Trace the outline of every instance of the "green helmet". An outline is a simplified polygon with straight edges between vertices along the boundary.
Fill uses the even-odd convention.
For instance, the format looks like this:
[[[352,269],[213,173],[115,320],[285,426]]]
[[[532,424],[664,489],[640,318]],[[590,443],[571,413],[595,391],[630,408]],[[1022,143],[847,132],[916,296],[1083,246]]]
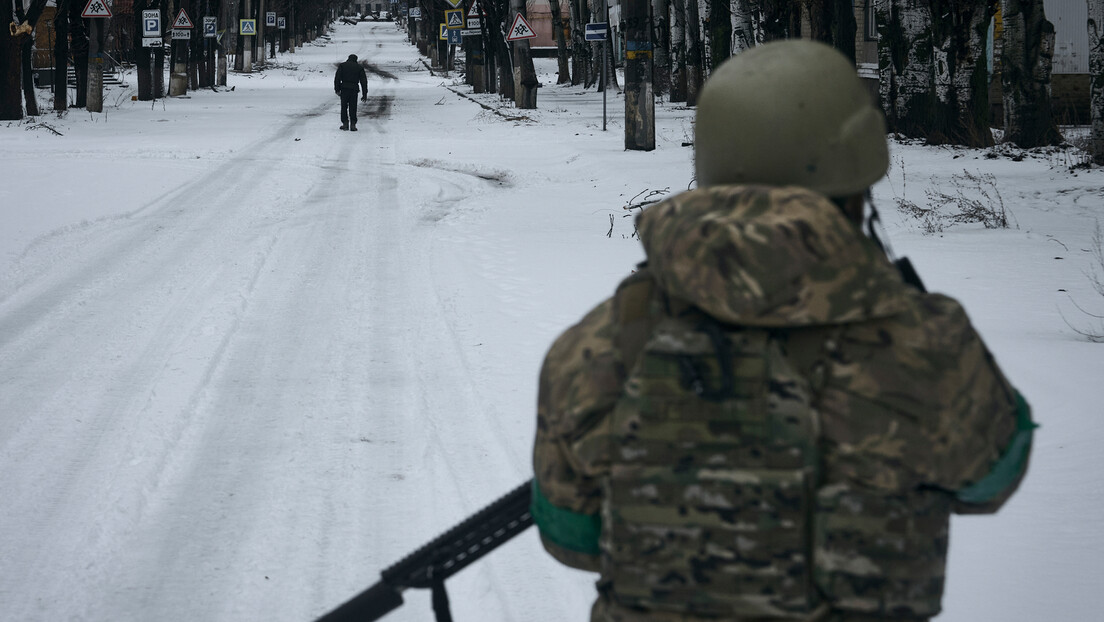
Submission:
[[[698,102],[695,132],[696,179],[699,187],[726,184],[761,184],[773,186],[801,186],[836,198],[862,192],[885,174],[889,162],[884,118],[845,55],[822,43],[805,40],[783,40],[756,47],[728,59],[706,81]]]

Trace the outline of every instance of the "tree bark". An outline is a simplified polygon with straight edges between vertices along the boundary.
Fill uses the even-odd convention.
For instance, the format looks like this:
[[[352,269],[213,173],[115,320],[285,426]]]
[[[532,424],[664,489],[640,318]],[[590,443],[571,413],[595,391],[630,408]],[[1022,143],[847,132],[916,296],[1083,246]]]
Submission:
[[[133,17],[132,22],[135,34],[133,40],[137,78],[137,96],[139,101],[152,101],[152,93],[151,82],[152,78],[150,64],[151,60],[150,49],[143,45],[143,38],[140,34],[143,30],[143,10],[149,10],[149,0],[135,0],[133,7]]]
[[[588,11],[585,0],[570,0],[571,35],[572,41],[572,85],[583,84],[587,89],[594,83],[593,78],[588,72],[591,66],[591,50],[585,39],[585,25],[587,21]]]
[[[625,37],[625,149],[650,151],[655,149],[654,99],[651,81],[652,47],[648,0],[626,0],[622,5],[622,15]]]
[[[76,80],[74,108],[84,108],[87,104],[87,72],[89,44],[87,21],[80,16],[83,9],[83,3],[74,0],[69,6],[71,52],[73,59],[73,66]]]
[[[536,75],[528,38],[513,42],[514,63],[513,70],[515,93],[515,104],[520,109],[537,109],[537,92],[539,84]],[[525,0],[513,0],[513,9],[512,14],[527,18],[526,4]]]
[[[889,0],[879,6],[879,59],[881,100],[889,130],[909,137],[926,139],[929,144],[957,144],[975,147],[991,146],[994,142],[989,128],[988,95],[988,77],[984,50],[988,25],[994,5],[957,3],[952,0],[933,0],[930,5],[909,0]]]
[[[1003,96],[1005,139],[1023,148],[1060,144],[1063,139],[1052,116],[1050,93],[1051,66],[1055,40],[1054,26],[1045,18],[1043,0],[1001,0],[1003,29],[1000,71]]]
[[[755,9],[750,0],[733,0],[733,20],[735,21],[732,53],[737,53],[751,48],[758,44],[760,38],[757,34]]]
[[[67,79],[69,48],[69,0],[58,0],[54,21],[55,34],[54,57],[54,111],[65,111],[68,107],[68,90]]]
[[[703,54],[699,13],[698,0],[685,0],[686,28],[686,102],[688,106],[696,106],[699,93],[704,80],[703,73]]]
[[[1090,139],[1094,162],[1098,165],[1104,165],[1104,0],[1088,0],[1088,22],[1089,48],[1090,94],[1091,122]]]
[[[671,0],[671,13],[673,17],[670,34],[671,64],[670,102],[685,102],[687,98],[687,77],[686,52],[687,48],[686,33],[686,13],[685,0]]]
[[[654,48],[653,71],[652,81],[655,94],[662,97],[671,91],[671,34],[672,30],[670,17],[671,13],[670,0],[652,0],[653,12],[653,26],[652,37]]]
[[[714,70],[731,55],[732,21],[732,14],[729,0],[710,0],[709,5],[708,30],[710,57],[710,73]]]
[[[10,11],[10,4],[7,11],[0,11],[0,120],[19,120],[23,118],[22,99],[20,88],[21,64],[20,46],[17,39],[11,35],[7,25],[15,20]]]
[[[558,63],[557,84],[567,84],[571,82],[569,63],[569,55],[567,47],[561,10],[560,0],[549,0],[553,32],[557,47],[557,59]]]

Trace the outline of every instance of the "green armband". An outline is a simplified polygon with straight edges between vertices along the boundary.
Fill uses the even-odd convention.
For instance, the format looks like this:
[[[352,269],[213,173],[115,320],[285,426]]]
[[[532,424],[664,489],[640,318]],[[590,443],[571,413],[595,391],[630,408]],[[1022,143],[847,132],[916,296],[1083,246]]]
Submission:
[[[542,535],[551,542],[567,550],[590,555],[598,555],[600,551],[598,542],[601,531],[601,518],[598,514],[590,515],[578,513],[553,505],[541,492],[535,477],[532,488],[531,514]]]
[[[1021,476],[1026,466],[1031,447],[1034,428],[1039,427],[1031,419],[1031,409],[1021,394],[1015,391],[1017,425],[1016,430],[1008,447],[989,473],[978,481],[954,494],[958,500],[968,504],[980,504],[988,502],[1000,495]]]

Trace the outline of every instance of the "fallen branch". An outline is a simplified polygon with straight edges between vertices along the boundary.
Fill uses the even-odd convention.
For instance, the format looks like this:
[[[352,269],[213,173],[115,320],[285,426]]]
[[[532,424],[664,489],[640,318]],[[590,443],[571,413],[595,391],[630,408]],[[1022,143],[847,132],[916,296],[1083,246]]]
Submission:
[[[525,115],[515,116],[504,114],[500,109],[489,106],[451,87],[446,87],[447,89],[460,96],[505,119],[509,121],[519,121],[532,122],[531,118]]]
[[[31,125],[26,128],[28,131],[33,129],[44,128],[50,131],[59,136],[63,136],[63,134],[58,131],[54,128],[43,122],[41,122],[34,125]]]

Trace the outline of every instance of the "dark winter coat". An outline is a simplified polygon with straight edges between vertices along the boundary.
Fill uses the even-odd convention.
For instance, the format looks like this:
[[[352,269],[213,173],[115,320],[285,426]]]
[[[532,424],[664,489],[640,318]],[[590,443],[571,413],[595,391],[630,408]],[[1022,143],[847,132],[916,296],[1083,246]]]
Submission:
[[[367,95],[368,87],[366,73],[363,67],[353,60],[347,60],[339,65],[335,75],[334,84],[335,92],[340,94],[342,90],[351,90],[355,94],[359,86],[364,96]]]

